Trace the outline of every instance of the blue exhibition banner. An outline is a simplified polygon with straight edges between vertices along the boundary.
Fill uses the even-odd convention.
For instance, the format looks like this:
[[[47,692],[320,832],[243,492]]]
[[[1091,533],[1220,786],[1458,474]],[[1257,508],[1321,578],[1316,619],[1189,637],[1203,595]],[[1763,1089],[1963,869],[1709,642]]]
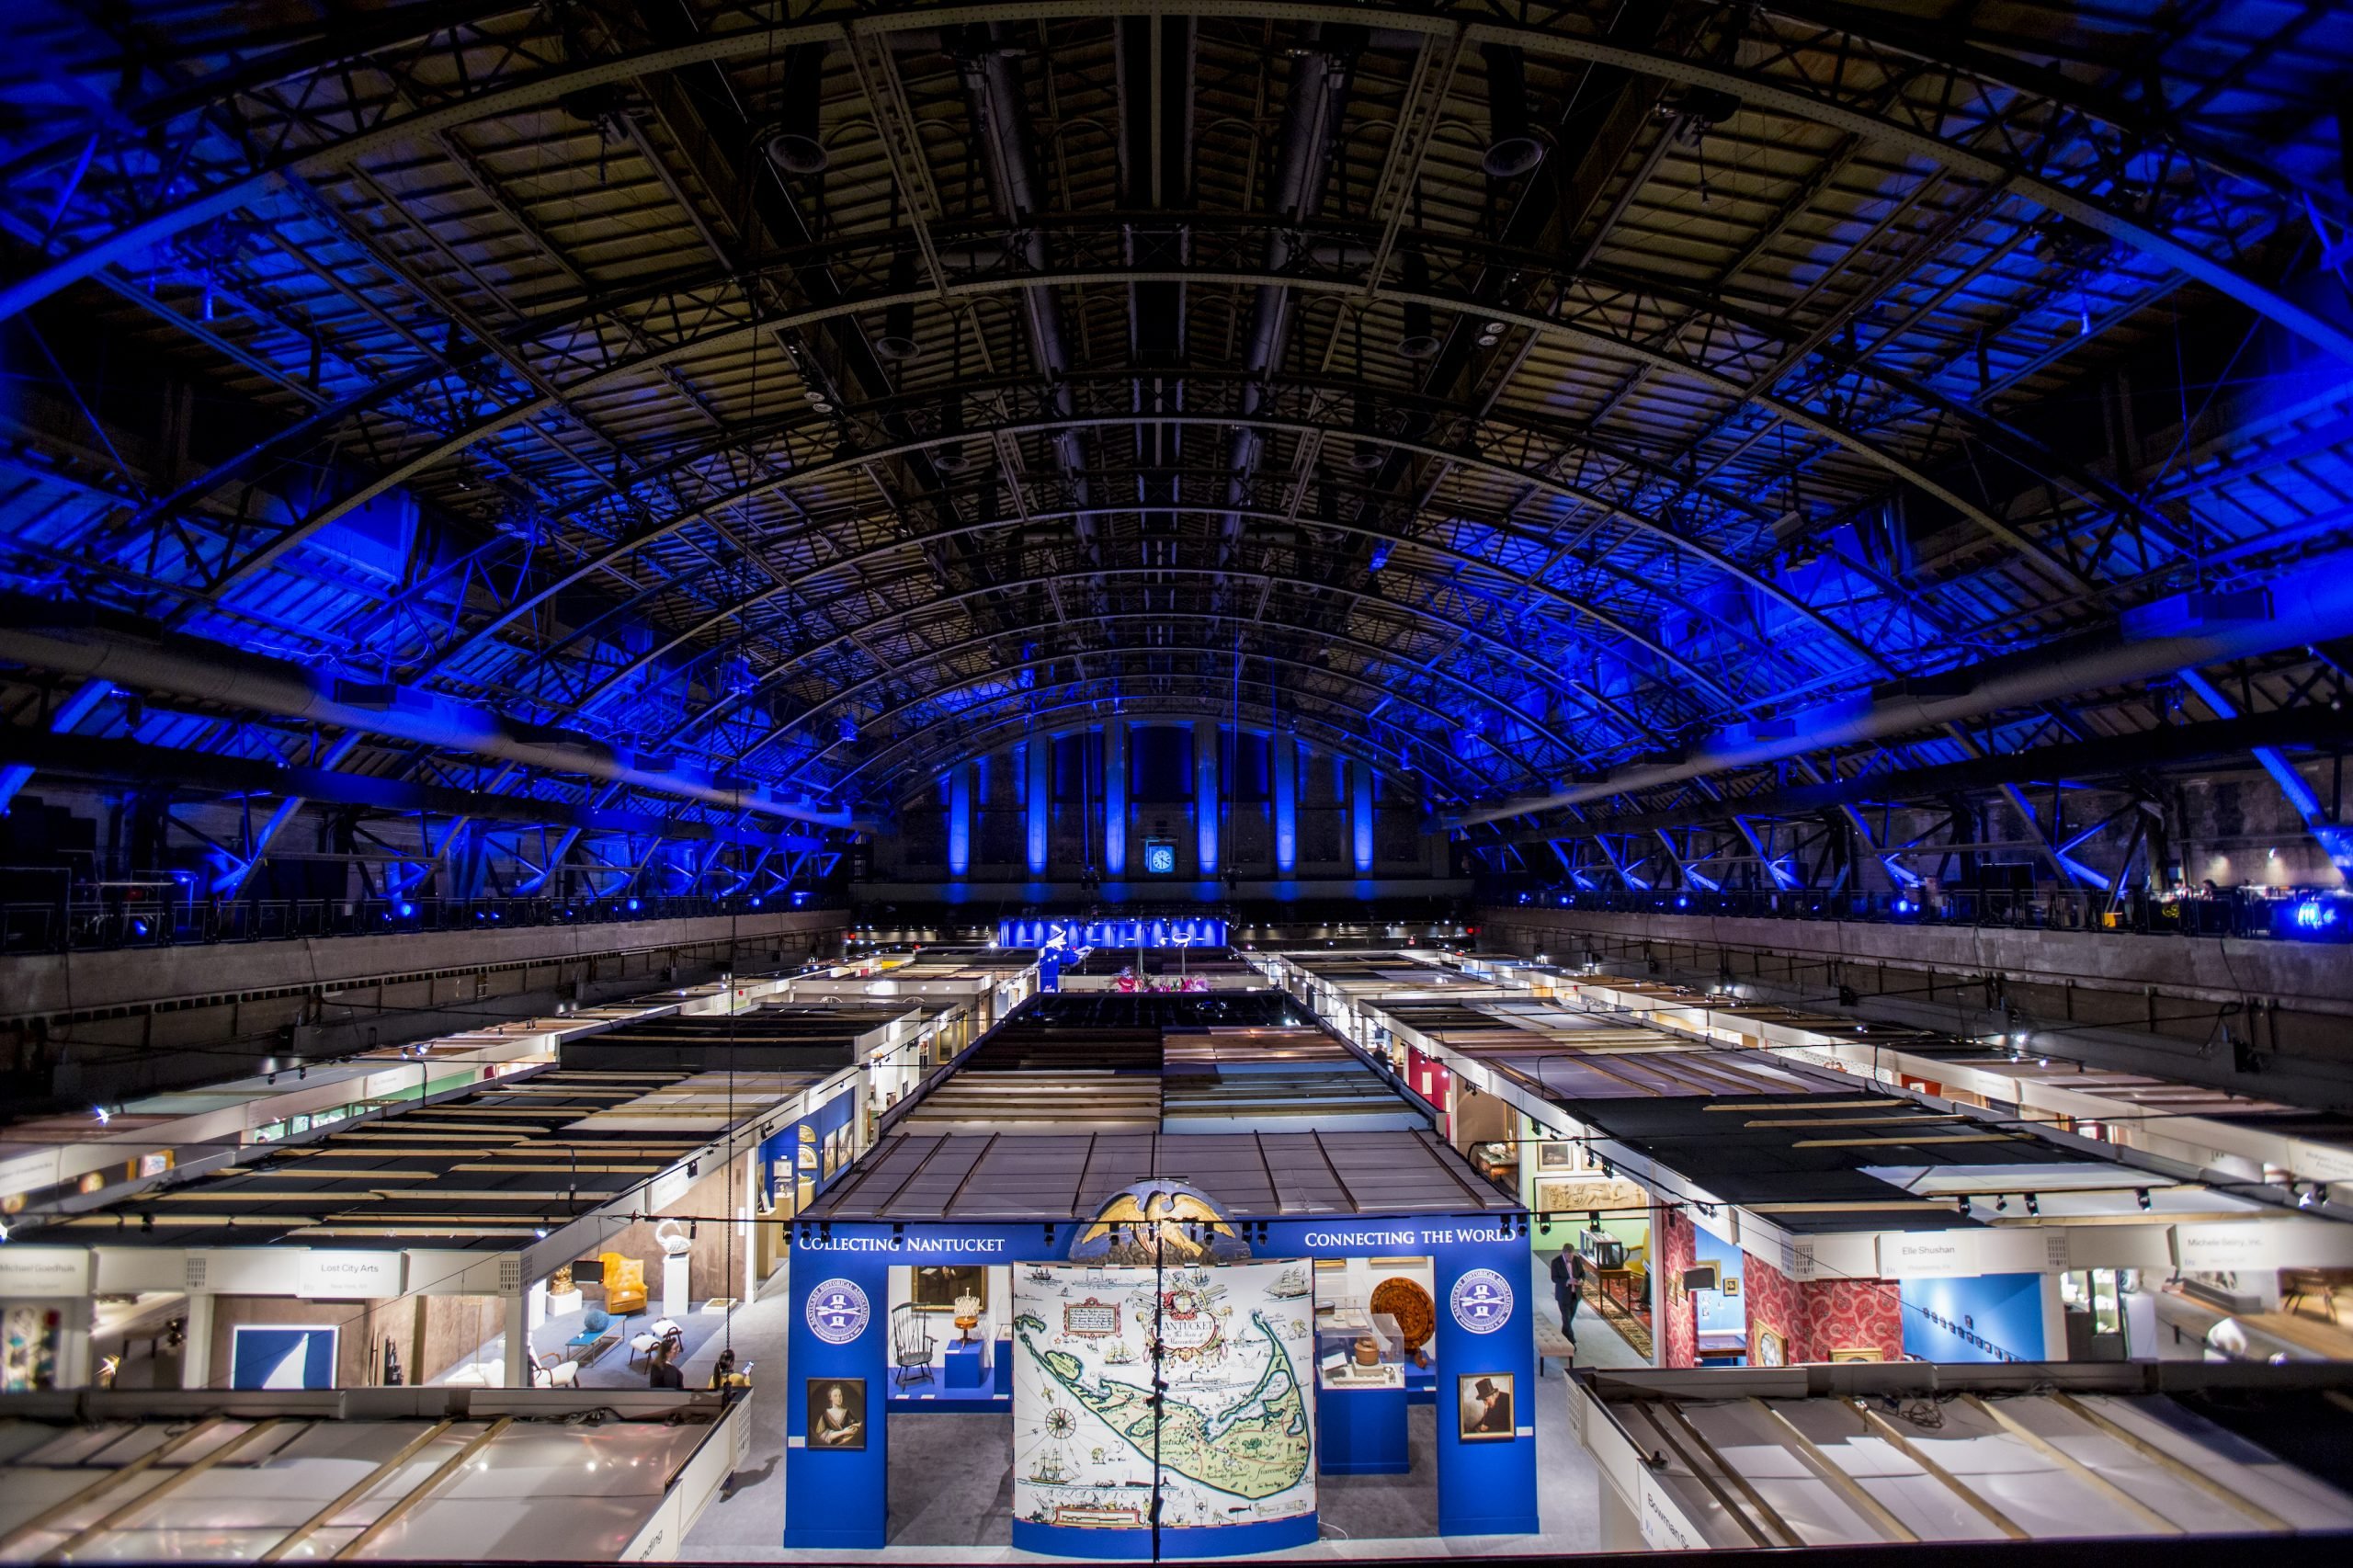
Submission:
[[[999,921],[998,942],[999,947],[1070,952],[1080,949],[1153,949],[1225,947],[1227,940],[1227,921],[1214,917],[1110,918],[1009,917]]]

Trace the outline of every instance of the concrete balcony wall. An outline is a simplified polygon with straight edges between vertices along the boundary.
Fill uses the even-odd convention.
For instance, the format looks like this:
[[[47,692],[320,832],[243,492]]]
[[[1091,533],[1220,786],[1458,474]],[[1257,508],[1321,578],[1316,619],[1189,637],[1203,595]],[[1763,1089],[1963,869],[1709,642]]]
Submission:
[[[819,909],[629,922],[31,954],[0,959],[0,1062],[14,1094],[100,1099],[230,1077],[270,1058],[319,1060],[541,1011],[574,991],[590,1002],[709,979],[724,969],[767,969],[839,951],[843,913]]]
[[[1681,915],[1490,905],[1480,910],[1481,945],[1572,963],[1589,950],[1607,967],[1640,975],[1654,960],[1662,972],[1707,983],[1731,982],[1769,998],[1836,1009],[1841,985],[1859,994],[1860,1015],[1962,1032],[2029,1029],[2042,1048],[2097,1065],[2173,1077],[2313,1105],[2353,1105],[2353,954],[2340,945],[2085,931]]]

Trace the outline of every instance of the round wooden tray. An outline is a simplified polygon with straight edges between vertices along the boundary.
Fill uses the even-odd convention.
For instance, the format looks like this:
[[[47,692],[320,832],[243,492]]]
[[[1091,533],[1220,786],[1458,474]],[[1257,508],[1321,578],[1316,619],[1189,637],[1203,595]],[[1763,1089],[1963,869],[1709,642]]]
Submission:
[[[1395,1318],[1408,1353],[1421,1348],[1432,1336],[1436,1324],[1434,1302],[1428,1291],[1413,1279],[1396,1276],[1379,1282],[1370,1295],[1370,1311]]]

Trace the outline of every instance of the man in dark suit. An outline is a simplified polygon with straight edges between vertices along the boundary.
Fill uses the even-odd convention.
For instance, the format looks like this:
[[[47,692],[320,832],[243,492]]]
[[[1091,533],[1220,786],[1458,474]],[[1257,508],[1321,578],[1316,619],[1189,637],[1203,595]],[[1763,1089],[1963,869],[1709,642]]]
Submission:
[[[1511,1436],[1514,1431],[1512,1396],[1506,1390],[1497,1387],[1492,1378],[1481,1377],[1476,1380],[1472,1392],[1476,1415],[1468,1429],[1469,1434],[1486,1436]]]

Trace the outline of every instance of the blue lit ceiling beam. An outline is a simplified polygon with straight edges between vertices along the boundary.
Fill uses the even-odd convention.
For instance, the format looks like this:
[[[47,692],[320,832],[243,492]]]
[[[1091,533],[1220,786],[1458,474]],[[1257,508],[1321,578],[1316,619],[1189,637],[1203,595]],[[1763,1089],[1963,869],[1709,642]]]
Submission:
[[[1522,668],[1549,689],[1608,716],[1653,742],[1663,740],[1662,733],[1609,699],[1560,675],[1553,666],[1512,642],[1418,606],[1327,582],[1235,567],[1150,566],[1103,569],[1091,567],[1042,575],[999,579],[981,587],[924,600],[858,623],[853,630],[808,645],[782,663],[755,673],[750,688],[729,694],[685,719],[665,744],[721,717],[724,710],[788,682],[829,655],[855,648],[888,669],[887,663],[859,643],[918,616],[937,613],[977,599],[1014,595],[1061,582],[1088,583],[1138,580],[1191,579],[1284,587],[1339,598],[1472,640]],[[595,691],[578,704],[584,710],[595,703]],[[1277,629],[1290,630],[1295,623],[1276,621]]]
[[[1101,677],[1075,678],[995,695],[934,725],[917,727],[852,764],[837,780],[844,789],[864,774],[904,760],[902,775],[926,779],[946,763],[984,754],[1032,727],[1051,722],[1056,733],[1115,718],[1133,724],[1155,718],[1234,717],[1234,683],[1231,675],[1165,672],[1131,680],[1130,685],[1180,682],[1202,687],[1201,695],[1187,698],[1165,691],[1111,691],[1063,702],[1044,700],[1069,692],[1110,684]],[[1360,698],[1350,705],[1299,687],[1275,687],[1245,673],[1240,710],[1246,726],[1291,733],[1331,754],[1391,772],[1412,765],[1402,760],[1414,748],[1426,761],[1416,771],[1460,792],[1464,784],[1484,789],[1484,780],[1452,755],[1415,733],[1369,716]],[[991,712],[1016,702],[1025,710],[976,726],[966,722],[975,713]],[[1341,723],[1310,704],[1332,702],[1347,722]],[[1374,733],[1376,725],[1390,730],[1395,744],[1386,744]]]
[[[831,18],[776,28],[745,28],[600,60],[555,64],[522,83],[494,74],[452,74],[462,96],[419,110],[384,115],[355,132],[326,100],[287,113],[223,158],[188,159],[182,181],[144,191],[130,182],[101,194],[70,188],[47,233],[13,212],[9,218],[51,261],[0,291],[1,320],[74,280],[147,250],[201,222],[263,199],[288,176],[324,176],[371,153],[473,119],[535,108],[582,89],[700,65],[760,57],[796,44],[842,41],[842,21]],[[2342,358],[2353,359],[2353,338],[2190,242],[2096,196],[2097,176],[2059,163],[2040,165],[1978,145],[1997,112],[2013,122],[2084,103],[2082,89],[2036,106],[2015,81],[1967,77],[1944,44],[1922,58],[1945,86],[1923,105],[1901,97],[1873,111],[1808,78],[1793,46],[1761,26],[1755,67],[1745,72],[1589,37],[1479,22],[1463,33],[1468,42],[1513,44],[1534,55],[1603,65],[1727,94],[1739,100],[1904,149],[1988,183],[2007,183],[2038,204],[2120,240],[2194,277]],[[2154,143],[2177,147],[2267,203],[2273,229],[2293,220],[2295,205],[2278,176],[2259,178],[2253,160],[2191,140],[2195,132],[2165,126]],[[1294,16],[1436,34],[1455,32],[1461,19],[1387,6],[1295,6]],[[913,5],[899,13],[843,10],[870,33],[932,24],[933,8]],[[1244,0],[1201,0],[1187,8],[1195,15],[1263,17]],[[1874,37],[1914,37],[1901,21],[1887,27],[1874,20],[1850,41],[1872,49]],[[1110,0],[1098,14],[1151,13],[1152,0]],[[1014,5],[973,8],[973,17],[1028,17],[1031,11]],[[2130,138],[2122,126],[2085,119],[2120,146]],[[17,184],[30,196],[53,198],[22,168]],[[567,52],[551,37],[547,58],[563,62]],[[97,215],[74,204],[116,201]],[[2004,77],[2029,73],[2012,62]]]
[[[1581,787],[1537,799],[1491,803],[1461,815],[1457,825],[1469,825],[1836,746],[1935,729],[2008,709],[2029,708],[2091,689],[2126,685],[2186,667],[2329,641],[2353,632],[2353,554],[2307,562],[2293,574],[2270,581],[2271,612],[2259,618],[2199,622],[2187,597],[2154,604],[2129,619],[2121,640],[2018,665],[1996,665],[1974,676],[1966,665],[1948,678],[1949,687],[1971,683],[1950,694],[1897,696],[1874,701],[1854,698],[1790,716],[1765,735],[1745,725],[1703,737],[1682,760],[1625,769],[1610,784]]]
[[[988,680],[1087,657],[1142,656],[1157,653],[1204,655],[1222,661],[1249,660],[1302,670],[1344,681],[1411,707],[1432,721],[1440,734],[1453,733],[1461,716],[1357,673],[1253,648],[1245,652],[1205,642],[1157,644],[1097,644],[1013,663],[991,661],[986,669],[972,676],[949,675],[949,684],[918,687],[917,695],[876,716],[878,720]],[[1333,645],[1346,647],[1375,664],[1405,670],[1446,687],[1552,744],[1564,763],[1578,754],[1570,743],[1461,677],[1423,666],[1400,653],[1331,633],[1317,633]],[[1009,639],[1038,639],[1066,627],[1059,621],[1005,626],[924,653],[925,664],[933,665],[993,648]],[[1097,626],[1183,624],[1250,630],[1253,623],[1244,617],[1210,612],[1165,611],[1115,613],[1092,617],[1089,623]],[[835,692],[792,718],[791,728],[806,727],[824,714],[870,691],[897,683],[913,685],[908,668],[875,675]],[[1546,770],[1499,744],[1495,748],[1525,777],[1542,778]],[[739,764],[790,733],[781,725],[736,756]],[[804,760],[786,779],[796,779],[807,765]]]
[[[2279,749],[2270,746],[2256,746],[2250,754],[2269,777],[2326,858],[2348,881],[2353,881],[2353,829],[2334,822],[2314,790]],[[2213,682],[2194,667],[2184,667],[2177,673],[2183,684],[2217,719],[2229,720],[2240,717],[2240,710]]]
[[[1415,301],[1453,312],[1473,309],[1506,325],[1588,350],[1626,355],[1699,384],[1734,405],[1752,404],[1779,422],[1826,441],[1945,504],[1995,540],[2039,563],[2064,588],[2081,588],[2082,581],[2046,550],[1889,449],[1824,413],[1768,394],[1738,377],[1643,341],[1599,331],[1586,323],[1434,294],[1382,289],[1374,297],[1394,302]],[[221,568],[209,588],[217,593],[278,561],[301,542],[359,507],[469,450],[480,441],[556,409],[558,399],[543,394],[498,409],[396,460],[355,488],[290,524]],[[668,518],[622,543],[630,551],[713,516],[723,507],[842,472],[995,433],[1053,433],[1084,425],[1136,422],[1105,413],[1085,419],[1032,418],[914,440],[897,438],[852,457],[801,466]],[[915,303],[934,298],[928,292],[911,292],[770,315],[613,363],[564,384],[564,399],[618,387],[690,355],[735,351],[775,331],[794,330],[878,308],[900,298]],[[1290,290],[1344,295],[1361,291],[1353,280],[1297,277],[1275,279],[1229,268],[1172,271],[1108,268],[986,279],[950,285],[952,296],[980,295],[1031,286],[1078,287],[1093,282],[1194,281],[1238,285],[1279,281]],[[1696,548],[1688,539],[1605,497],[1594,497],[1627,520],[1686,549]],[[1471,466],[1486,466],[1463,453],[1419,445],[1379,431],[1374,437],[1401,449]],[[1725,563],[1769,596],[1783,593],[1771,580]],[[1260,427],[1304,431],[1305,425],[1251,416]],[[1574,494],[1577,488],[1554,479],[1534,481],[1557,493]],[[1190,421],[1231,425],[1233,415]]]

